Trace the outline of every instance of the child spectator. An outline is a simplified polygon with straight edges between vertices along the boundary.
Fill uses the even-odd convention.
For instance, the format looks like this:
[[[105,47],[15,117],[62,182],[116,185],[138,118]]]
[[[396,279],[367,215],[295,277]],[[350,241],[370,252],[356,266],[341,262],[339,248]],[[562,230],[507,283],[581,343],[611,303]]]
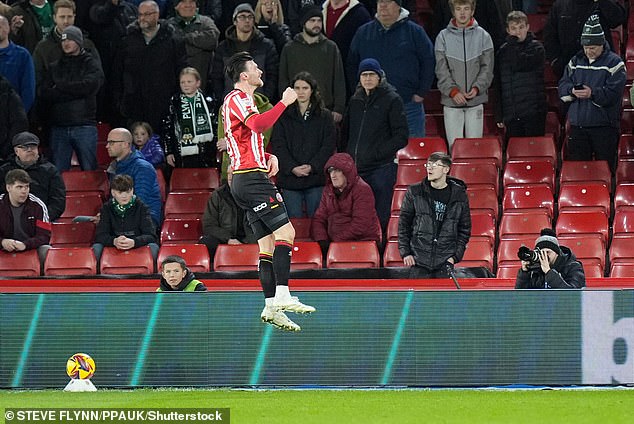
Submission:
[[[133,142],[136,149],[140,151],[144,158],[156,168],[160,168],[164,164],[165,160],[164,152],[159,142],[159,136],[153,133],[152,128],[148,122],[137,121],[132,124],[130,128],[133,136]]]

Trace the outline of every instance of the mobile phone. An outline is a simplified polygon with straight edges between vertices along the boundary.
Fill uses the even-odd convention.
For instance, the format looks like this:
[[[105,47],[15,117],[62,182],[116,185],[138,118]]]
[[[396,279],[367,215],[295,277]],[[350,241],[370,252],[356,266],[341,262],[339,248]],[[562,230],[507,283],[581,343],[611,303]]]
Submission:
[[[574,89],[577,90],[582,90],[584,89],[584,85],[582,84],[576,84],[575,86],[574,84]]]

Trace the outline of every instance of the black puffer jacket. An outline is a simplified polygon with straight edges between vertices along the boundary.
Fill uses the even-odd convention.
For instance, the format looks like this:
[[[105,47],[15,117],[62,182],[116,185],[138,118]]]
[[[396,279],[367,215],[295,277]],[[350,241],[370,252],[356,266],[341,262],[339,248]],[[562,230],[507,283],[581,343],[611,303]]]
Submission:
[[[471,234],[471,224],[470,211],[465,183],[457,178],[447,177],[447,182],[451,189],[451,194],[442,226],[438,232],[430,191],[431,187],[426,177],[423,181],[409,187],[402,202],[398,228],[398,235],[399,251],[402,258],[413,254],[417,266],[432,270],[440,269],[449,258],[453,257],[456,263],[462,259]]]
[[[546,100],[544,88],[544,49],[542,44],[536,40],[533,33],[529,33],[523,42],[518,42],[516,37],[508,36],[506,42],[501,46],[496,55],[495,62],[496,86],[500,91],[501,102],[496,102],[496,122],[506,122],[511,120],[546,112]]]
[[[560,246],[562,253],[556,260],[552,268],[545,275],[541,270],[535,271],[528,271],[518,270],[515,289],[547,289],[552,288],[557,289],[580,288],[586,287],[584,271],[582,265],[576,258],[570,249],[564,246]]]
[[[393,161],[397,151],[407,145],[409,133],[407,121],[402,100],[393,87],[383,77],[378,87],[368,95],[360,85],[349,102],[348,108],[344,118],[343,138],[347,138],[347,142],[338,150],[348,152],[354,160],[359,174],[363,174],[387,164]]]

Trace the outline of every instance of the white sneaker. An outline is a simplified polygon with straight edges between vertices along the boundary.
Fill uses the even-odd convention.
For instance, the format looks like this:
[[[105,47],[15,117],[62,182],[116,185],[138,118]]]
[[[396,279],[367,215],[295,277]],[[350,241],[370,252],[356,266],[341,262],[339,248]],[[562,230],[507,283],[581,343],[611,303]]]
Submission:
[[[261,314],[261,320],[266,323],[268,323],[279,329],[286,331],[301,331],[301,327],[288,318],[283,312],[271,307],[267,307],[265,306]]]
[[[273,306],[279,311],[287,311],[297,313],[305,314],[315,312],[316,309],[312,306],[304,304],[299,301],[298,297],[293,296],[286,298],[280,299],[276,297],[273,302]]]

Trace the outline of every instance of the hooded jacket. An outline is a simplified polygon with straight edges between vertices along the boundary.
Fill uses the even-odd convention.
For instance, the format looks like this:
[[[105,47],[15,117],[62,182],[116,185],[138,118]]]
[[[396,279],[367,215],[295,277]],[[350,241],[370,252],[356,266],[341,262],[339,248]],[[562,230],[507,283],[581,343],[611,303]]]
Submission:
[[[328,178],[322,194],[320,204],[312,220],[312,236],[314,240],[343,241],[379,240],[380,228],[375,206],[375,200],[371,187],[358,175],[352,158],[346,153],[335,153],[327,162],[324,167],[324,173],[328,174],[327,169],[333,167],[341,170],[347,179],[346,187],[340,192],[334,188],[332,181]]]
[[[488,98],[487,91],[493,80],[494,68],[494,50],[491,38],[487,32],[479,26],[475,18],[466,28],[460,28],[455,25],[455,20],[452,19],[444,30],[440,32],[436,40],[435,47],[437,84],[441,94],[441,104],[450,107],[459,107],[452,101],[452,95],[456,89],[466,93],[475,87],[479,91],[476,96],[468,100],[464,107],[473,107],[487,102]]]
[[[568,247],[560,246],[562,254],[558,256],[555,262],[549,271],[545,275],[542,270],[534,271],[528,271],[518,270],[515,289],[547,289],[552,288],[557,289],[582,288],[586,286],[585,279],[585,274],[582,265]]]
[[[409,133],[403,102],[392,86],[388,84],[383,75],[378,86],[367,95],[363,87],[359,86],[349,102],[348,108],[344,118],[342,134],[345,145],[338,151],[347,151],[352,157],[360,174],[366,173],[382,166],[393,162],[397,151],[407,145]]]
[[[447,183],[451,189],[451,194],[446,209],[445,216],[440,229],[438,229],[431,194],[431,186],[426,177],[422,182],[410,186],[407,190],[402,203],[398,226],[398,238],[399,252],[402,258],[413,254],[417,266],[432,270],[440,269],[447,260],[453,257],[456,264],[462,259],[471,234],[471,219],[465,182],[453,177],[447,177]]]
[[[166,280],[161,276],[160,281],[160,287],[155,291],[160,292],[181,291],[188,292],[207,291],[206,286],[200,281],[195,279],[195,276],[193,272],[187,268],[186,273],[181,282],[176,288],[174,288],[168,284]]]

